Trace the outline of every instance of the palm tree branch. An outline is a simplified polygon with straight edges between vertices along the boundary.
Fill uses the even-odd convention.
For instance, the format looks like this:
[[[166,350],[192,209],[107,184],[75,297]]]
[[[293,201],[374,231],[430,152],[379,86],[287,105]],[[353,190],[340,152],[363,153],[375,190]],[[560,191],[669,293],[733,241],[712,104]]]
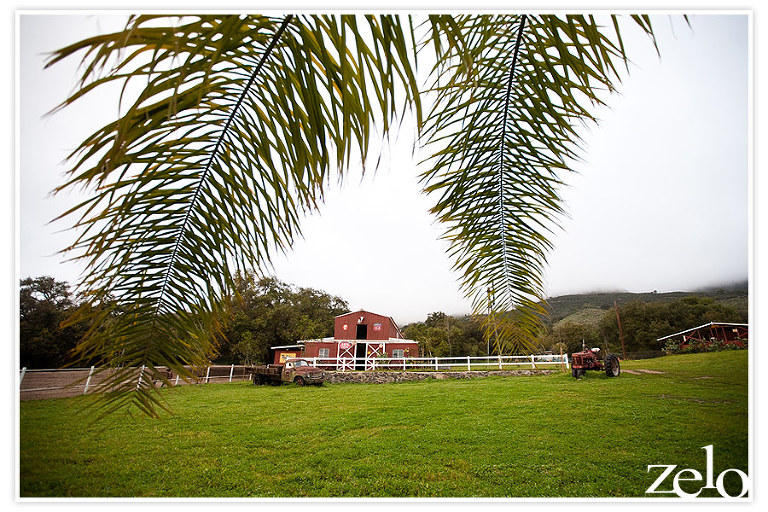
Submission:
[[[195,191],[180,227],[167,268],[157,304],[155,316],[159,313],[178,253],[179,248],[187,228],[191,212],[199,197],[202,186],[209,174],[212,162],[217,158],[222,146],[222,142],[228,133],[234,118],[238,113],[244,98],[252,86],[262,67],[291,21],[293,15],[287,15],[278,29],[275,33],[266,49],[262,54],[260,59],[231,112],[215,144]]]
[[[626,62],[623,45],[610,39],[593,17],[577,16],[469,16],[445,22],[433,20],[433,26],[448,26],[449,37],[441,39],[443,60],[435,67],[432,91],[437,101],[423,132],[432,150],[427,162],[430,168],[421,175],[425,192],[436,198],[432,212],[446,225],[445,238],[450,244],[449,254],[461,276],[466,295],[472,298],[476,315],[489,313],[486,333],[507,333],[515,339],[507,344],[501,335],[497,349],[524,350],[530,346],[522,337],[512,334],[520,331],[502,323],[514,321],[531,338],[539,326],[544,287],[543,270],[551,243],[546,235],[553,232],[563,209],[558,191],[562,178],[581,153],[580,127],[596,121],[591,108],[603,103],[604,93],[613,91],[618,75],[614,60]],[[493,304],[487,290],[493,289]]]
[[[212,16],[188,17],[172,26],[156,27],[165,17],[132,17],[126,32],[93,38],[62,50],[54,61],[85,50],[82,86],[65,100],[64,107],[111,83],[122,83],[124,115],[90,135],[70,157],[73,164],[62,190],[85,186],[92,194],[61,217],[75,217],[76,240],[66,251],[87,264],[80,288],[97,302],[104,292],[115,299],[105,302],[106,313],[80,312],[102,326],[90,331],[78,347],[75,355],[98,363],[109,376],[109,399],[103,407],[133,404],[146,412],[162,406],[156,390],[148,383],[162,379],[157,366],[166,365],[186,379],[194,378],[194,368],[205,366],[216,351],[216,337],[228,315],[225,299],[237,273],[251,269],[268,270],[274,251],[286,251],[300,232],[301,215],[321,203],[335,152],[340,180],[347,162],[357,154],[365,159],[377,111],[386,119],[394,119],[402,105],[419,107],[416,79],[402,58],[409,43],[396,17],[309,16],[277,19],[264,17]],[[113,372],[109,369],[143,366],[148,375],[138,387],[131,371]],[[128,81],[145,81],[136,94],[129,95]],[[379,93],[368,97],[365,88],[374,83]],[[367,27],[370,37],[360,34]]]
[[[507,119],[516,64],[525,26],[526,18],[524,14],[520,19],[519,26],[512,59],[510,66],[508,83],[504,101],[502,124],[501,142],[499,154],[499,174],[498,185],[499,191],[498,195],[499,201],[499,218],[501,243],[503,251],[502,259],[504,268],[508,268],[508,263],[506,237],[506,218],[504,204],[504,200],[505,192],[504,188],[505,182],[503,172],[505,164],[505,151],[507,147],[506,141]]]

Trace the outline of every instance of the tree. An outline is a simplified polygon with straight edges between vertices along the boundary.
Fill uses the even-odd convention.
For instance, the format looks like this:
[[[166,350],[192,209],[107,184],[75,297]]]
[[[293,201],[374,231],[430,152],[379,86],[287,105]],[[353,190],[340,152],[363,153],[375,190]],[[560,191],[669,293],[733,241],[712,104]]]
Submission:
[[[343,180],[349,162],[367,158],[375,126],[384,137],[410,111],[419,128],[419,141],[431,155],[422,177],[423,187],[435,200],[433,211],[444,225],[449,254],[477,313],[487,313],[486,337],[493,336],[498,351],[520,350],[536,334],[541,313],[542,275],[550,233],[562,210],[558,187],[571,159],[579,155],[579,125],[595,121],[590,108],[603,102],[603,91],[614,91],[619,68],[627,62],[617,19],[608,16],[604,27],[593,16],[429,16],[422,20],[397,16],[236,16],[195,15],[178,17],[134,16],[122,32],[91,37],[55,52],[48,65],[79,53],[84,58],[80,86],[62,103],[62,109],[108,83],[141,84],[140,93],[127,99],[119,118],[88,137],[72,155],[68,179],[57,191],[86,186],[93,196],[63,215],[82,231],[67,251],[88,263],[88,274],[80,285],[86,294],[100,289],[114,296],[123,313],[112,317],[110,330],[93,330],[79,346],[81,353],[101,357],[104,364],[145,365],[153,378],[158,364],[168,366],[183,376],[192,375],[182,365],[203,366],[215,350],[216,333],[222,330],[223,300],[233,289],[238,271],[267,269],[275,251],[286,251],[300,232],[299,218],[318,207],[330,182]],[[124,375],[115,374],[107,403],[116,408],[130,403],[153,415],[161,399],[152,386],[137,386]],[[418,74],[417,63],[429,50],[435,59],[425,87]],[[647,17],[633,16],[640,28],[653,36]]]
[[[269,347],[274,346],[293,344],[298,340],[320,338],[333,335],[334,317],[348,311],[348,305],[343,299],[312,288],[295,288],[273,277],[259,278],[250,273],[236,277],[235,293],[227,299],[228,320],[218,344],[218,363],[240,362],[250,364],[257,361],[266,362]]]
[[[60,325],[73,313],[76,303],[67,282],[56,281],[52,276],[43,276],[34,278],[28,277],[20,281],[19,301],[20,315],[19,333],[20,341],[20,366],[31,368],[58,368],[66,363],[68,353],[75,347],[85,331],[83,325],[67,326]]]
[[[619,311],[627,351],[661,350],[664,345],[656,340],[667,335],[711,322],[745,322],[746,318],[742,317],[735,308],[719,302],[711,298],[694,296],[693,295],[669,302],[647,303],[636,300],[620,306]],[[609,310],[601,320],[598,328],[602,337],[614,346],[619,344],[618,324],[615,312]]]
[[[403,333],[406,338],[419,341],[422,355],[432,357],[471,356],[487,356],[486,342],[483,332],[483,319],[476,316],[457,317],[449,316],[442,312],[436,312],[428,315],[426,321],[409,324],[403,327]]]
[[[246,365],[250,365],[259,361],[263,362],[263,348],[253,336],[252,331],[245,331],[240,334],[240,339],[233,345],[232,350],[233,354],[240,357],[242,363]]]
[[[559,353],[561,349],[565,353],[571,353],[581,351],[584,343],[589,348],[599,346],[603,346],[595,329],[587,325],[567,321],[557,323],[546,336],[544,340],[544,344],[555,353]]]

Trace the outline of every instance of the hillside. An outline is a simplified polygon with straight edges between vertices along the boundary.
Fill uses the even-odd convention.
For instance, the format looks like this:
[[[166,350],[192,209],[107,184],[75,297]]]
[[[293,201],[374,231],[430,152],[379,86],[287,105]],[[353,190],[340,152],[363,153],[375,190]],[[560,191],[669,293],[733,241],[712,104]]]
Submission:
[[[636,293],[624,292],[602,292],[566,295],[548,298],[545,306],[549,313],[549,317],[544,320],[547,325],[554,325],[567,317],[575,323],[591,324],[599,314],[599,310],[605,311],[613,307],[615,302],[619,305],[634,301],[639,301],[648,303],[657,302],[668,302],[692,295],[712,298],[724,304],[734,308],[746,317],[748,313],[748,292],[747,283],[727,288],[721,288],[692,291],[683,291],[659,293],[655,292]]]
[[[606,309],[594,308],[583,308],[553,323],[554,326],[567,323],[591,326],[596,328],[600,321],[606,313]]]

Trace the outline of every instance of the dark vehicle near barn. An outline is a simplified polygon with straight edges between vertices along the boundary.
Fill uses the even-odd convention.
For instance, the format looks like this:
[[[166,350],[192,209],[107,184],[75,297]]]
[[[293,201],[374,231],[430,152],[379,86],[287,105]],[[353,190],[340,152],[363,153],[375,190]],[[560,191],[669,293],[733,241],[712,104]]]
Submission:
[[[313,366],[307,360],[296,358],[285,360],[284,364],[272,364],[255,366],[251,368],[252,378],[254,385],[290,383],[294,383],[300,386],[312,384],[315,385],[322,385],[325,376],[322,370]]]
[[[607,377],[616,377],[620,375],[620,361],[617,355],[608,353],[601,357],[599,348],[593,348],[589,350],[585,348],[581,352],[571,353],[571,368],[573,377],[578,378],[585,374],[587,370],[605,371]]]

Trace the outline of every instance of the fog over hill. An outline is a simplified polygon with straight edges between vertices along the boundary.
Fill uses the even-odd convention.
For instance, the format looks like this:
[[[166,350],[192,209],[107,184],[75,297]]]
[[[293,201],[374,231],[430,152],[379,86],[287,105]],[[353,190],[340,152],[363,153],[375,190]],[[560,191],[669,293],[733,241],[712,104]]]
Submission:
[[[588,293],[563,295],[546,299],[545,306],[549,313],[548,317],[544,319],[545,323],[553,324],[573,314],[586,309],[597,309],[606,310],[614,307],[614,302],[619,305],[625,304],[632,301],[653,302],[660,302],[671,301],[693,295],[711,298],[735,308],[746,315],[748,311],[748,282],[740,282],[688,291],[658,292],[654,291],[637,293],[622,291],[599,291]]]

